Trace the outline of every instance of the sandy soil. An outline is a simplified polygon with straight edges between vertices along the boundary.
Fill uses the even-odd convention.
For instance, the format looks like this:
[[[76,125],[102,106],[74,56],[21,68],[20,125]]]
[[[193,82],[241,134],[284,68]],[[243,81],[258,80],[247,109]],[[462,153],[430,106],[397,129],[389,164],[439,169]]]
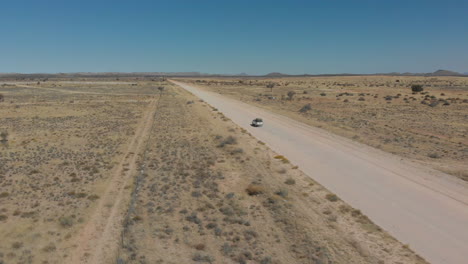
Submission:
[[[329,133],[322,129],[312,127],[280,115],[201,89],[186,84],[178,83],[183,87],[201,98],[276,151],[284,155],[311,177],[330,189],[352,205],[360,209],[374,221],[401,241],[408,243],[419,253],[433,263],[460,263],[467,258],[465,247],[468,243],[468,232],[464,232],[464,226],[468,219],[468,183],[454,177],[401,158]],[[264,128],[250,128],[250,121],[256,117],[262,117],[265,122]]]
[[[354,209],[306,175],[301,170],[221,114],[182,89],[164,81],[98,82],[92,80],[64,82],[50,80],[39,84],[35,82],[0,86],[0,92],[7,99],[0,103],[0,132],[8,131],[7,140],[0,148],[0,263],[116,263],[180,263],[426,263],[422,259],[369,220],[361,211]],[[159,107],[157,87],[165,87]]]

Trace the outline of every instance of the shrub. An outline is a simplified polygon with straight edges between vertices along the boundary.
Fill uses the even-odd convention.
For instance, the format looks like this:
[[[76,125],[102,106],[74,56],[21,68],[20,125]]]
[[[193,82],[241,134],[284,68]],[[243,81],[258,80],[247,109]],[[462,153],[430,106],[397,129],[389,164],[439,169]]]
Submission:
[[[312,108],[310,103],[309,103],[305,105],[299,110],[301,113],[304,113],[312,109]]]
[[[198,191],[193,191],[191,194],[191,196],[197,198],[202,196],[202,194]]]
[[[15,242],[13,243],[12,244],[12,248],[14,249],[18,249],[22,247],[23,245],[23,243],[21,242]]]
[[[75,194],[75,197],[78,198],[83,198],[87,197],[87,194],[85,193],[79,193]]]
[[[190,222],[197,224],[201,224],[202,222],[198,217],[196,213],[192,213],[192,214],[186,217],[185,219]]]
[[[226,145],[232,145],[237,144],[237,140],[236,138],[232,136],[229,136],[221,142],[218,146],[219,147],[224,147]]]
[[[278,170],[278,173],[283,174],[284,174],[288,171],[284,168],[280,168],[282,169]]]
[[[293,91],[289,91],[287,94],[289,100],[292,100],[294,96],[294,95],[297,93]]]
[[[435,159],[440,158],[440,155],[436,153],[431,153],[427,155],[429,156],[428,157]]]
[[[264,192],[264,188],[261,186],[253,184],[250,184],[246,189],[247,194],[251,196],[253,196],[261,194]]]
[[[56,250],[56,245],[55,247],[54,243],[50,243],[42,249],[44,250],[42,251],[47,252],[51,252]]]
[[[325,198],[330,201],[333,202],[334,202],[338,201],[338,197],[334,194],[330,194],[332,193],[328,194],[327,194]]]
[[[208,255],[202,255],[198,253],[194,255],[192,259],[194,261],[202,262],[211,263],[214,261],[213,257],[212,257]]]
[[[269,257],[264,257],[260,262],[260,264],[271,264],[272,262],[272,261],[271,257],[267,256]]]
[[[0,194],[0,198],[4,198],[9,196],[9,193],[7,192],[3,192],[1,193]]]
[[[326,93],[320,93],[320,96],[326,96]]]
[[[294,185],[296,183],[294,179],[290,178],[288,178],[285,182],[285,184],[292,185]]]
[[[233,155],[237,154],[241,154],[245,152],[244,151],[242,148],[237,148],[231,151],[232,156]]]
[[[224,243],[221,248],[221,251],[224,256],[227,256],[228,255],[234,250],[232,246],[231,247],[228,243]]]
[[[194,245],[194,248],[197,250],[205,250],[205,244],[201,243]]]
[[[6,143],[8,141],[8,137],[9,135],[7,131],[4,131],[0,133],[0,140],[2,143]]]
[[[253,230],[245,230],[244,232],[244,236],[247,241],[258,237],[258,233]]]
[[[2,102],[6,99],[4,99],[4,95],[2,94],[0,94],[0,102]]]
[[[358,209],[354,209],[351,211],[351,215],[354,217],[358,217],[362,215],[362,212]]]
[[[70,217],[60,217],[59,220],[59,224],[63,227],[71,227],[73,224],[73,219]]]
[[[418,84],[415,84],[411,86],[412,93],[413,92],[422,92],[424,90],[423,86]]]
[[[286,198],[288,195],[288,190],[286,189],[281,189],[277,191],[276,190],[275,194],[284,198]]]
[[[100,198],[99,197],[98,195],[91,195],[87,197],[89,198],[88,199],[92,201],[94,201]]]

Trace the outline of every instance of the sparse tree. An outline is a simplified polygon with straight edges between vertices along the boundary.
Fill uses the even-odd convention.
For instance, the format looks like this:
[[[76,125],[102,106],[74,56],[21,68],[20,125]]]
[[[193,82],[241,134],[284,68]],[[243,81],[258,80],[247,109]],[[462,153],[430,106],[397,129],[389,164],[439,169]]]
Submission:
[[[268,88],[270,88],[270,92],[272,92],[272,91],[275,86],[275,84],[274,83],[270,83],[265,86]]]
[[[287,94],[289,101],[290,99],[291,101],[296,93],[293,91],[289,91]]]
[[[424,89],[422,85],[418,84],[415,84],[411,86],[411,90],[414,92],[422,92]]]

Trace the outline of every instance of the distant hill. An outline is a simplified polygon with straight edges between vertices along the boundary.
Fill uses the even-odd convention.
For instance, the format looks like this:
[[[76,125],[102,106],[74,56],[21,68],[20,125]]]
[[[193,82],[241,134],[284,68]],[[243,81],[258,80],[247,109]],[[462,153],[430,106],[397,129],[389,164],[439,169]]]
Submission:
[[[288,76],[288,74],[285,74],[277,72],[273,72],[265,75],[267,77],[279,77]]]
[[[432,73],[426,74],[429,76],[456,76],[463,75],[457,72],[446,70],[438,70]]]
[[[309,77],[320,76],[324,77],[337,76],[372,76],[376,75],[395,76],[459,76],[468,77],[468,72],[460,73],[454,71],[444,70],[441,69],[431,73],[418,73],[406,72],[402,73],[396,72],[368,74],[351,74],[347,73],[329,74],[286,74],[278,72],[272,72],[265,75],[250,75],[244,72],[237,74],[215,74],[196,72],[88,72],[66,73],[30,73],[26,74],[22,73],[0,73],[0,78],[51,78],[55,77],[62,78],[69,78],[76,77],[91,78],[100,77],[104,78],[135,77],[162,77],[160,76],[169,77],[200,77],[198,78],[207,77],[243,77],[247,78],[252,77],[268,77],[272,78],[289,77]]]

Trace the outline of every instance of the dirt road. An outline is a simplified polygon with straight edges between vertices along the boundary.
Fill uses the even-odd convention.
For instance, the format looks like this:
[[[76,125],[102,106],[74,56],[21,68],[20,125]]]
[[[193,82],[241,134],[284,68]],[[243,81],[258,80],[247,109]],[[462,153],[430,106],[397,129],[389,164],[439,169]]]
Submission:
[[[464,264],[468,258],[468,197],[468,184],[451,176],[421,166],[412,162],[326,132],[322,130],[238,101],[182,83],[173,81],[177,84],[204,100],[279,153],[286,156],[291,162],[299,166],[301,170],[336,194],[351,205],[359,209],[376,223],[402,242],[407,244],[430,263]],[[252,128],[249,123],[256,117],[263,117],[265,124],[263,128]]]
[[[70,257],[67,263],[110,263],[115,261],[116,252],[118,248],[122,229],[122,224],[130,196],[130,189],[125,187],[132,185],[132,175],[136,174],[138,154],[142,152],[145,141],[154,121],[154,116],[157,106],[157,100],[152,100],[149,104],[147,110],[139,124],[131,141],[129,142],[128,147],[113,175],[103,196],[94,210],[94,214],[78,236],[76,242],[77,248]]]

